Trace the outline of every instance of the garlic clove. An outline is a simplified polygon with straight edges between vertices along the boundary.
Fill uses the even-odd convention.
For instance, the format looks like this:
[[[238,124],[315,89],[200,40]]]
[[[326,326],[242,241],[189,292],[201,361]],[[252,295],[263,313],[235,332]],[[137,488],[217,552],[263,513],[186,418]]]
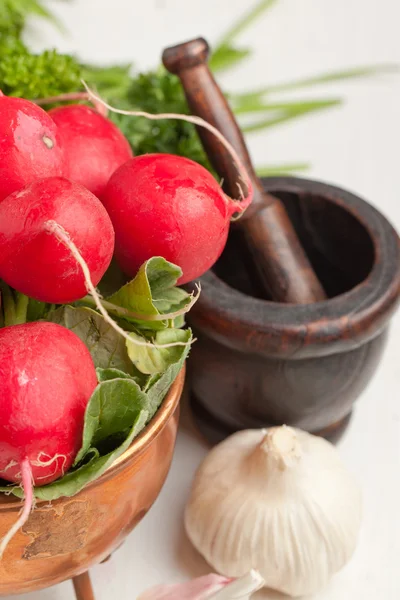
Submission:
[[[225,586],[218,592],[210,596],[208,600],[248,600],[252,594],[259,590],[263,587],[265,582],[259,573],[252,569],[249,574],[233,581]]]
[[[201,600],[208,598],[212,594],[220,590],[233,580],[215,574],[211,574],[182,584],[170,585],[160,585],[150,589],[140,596],[137,600]]]
[[[237,580],[229,579],[213,574],[198,578],[182,584],[157,586],[140,595],[137,600],[248,600],[252,594],[263,586],[264,582],[260,574],[253,570],[249,574]]]

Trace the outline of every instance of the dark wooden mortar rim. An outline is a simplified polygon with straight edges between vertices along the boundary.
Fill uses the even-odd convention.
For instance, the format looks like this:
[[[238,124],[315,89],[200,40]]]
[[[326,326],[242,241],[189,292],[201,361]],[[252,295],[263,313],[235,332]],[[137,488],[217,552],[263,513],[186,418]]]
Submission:
[[[178,407],[184,385],[186,366],[184,365],[169,390],[161,406],[156,414],[150,422],[136,439],[132,443],[130,447],[122,454],[102,476],[85,486],[84,490],[100,485],[106,480],[110,479],[119,471],[123,468],[128,461],[141,455],[144,450],[154,441],[163,430],[177,408]],[[22,504],[20,500],[14,500],[0,493],[0,513],[6,511],[11,510],[20,509]],[[48,500],[39,500],[35,505],[48,504]],[[66,497],[62,497],[52,502],[60,502],[70,499]]]
[[[358,220],[369,235],[374,247],[374,260],[372,268],[366,279],[347,292],[333,298],[316,303],[303,305],[285,304],[262,300],[247,295],[229,286],[210,270],[201,279],[202,293],[191,314],[191,322],[214,339],[242,351],[261,353],[278,358],[300,359],[317,355],[321,356],[353,349],[377,335],[381,331],[396,308],[400,292],[400,249],[398,235],[386,218],[366,201],[338,187],[306,179],[289,177],[272,177],[261,180],[269,193],[291,193],[300,196],[318,196],[337,205]]]

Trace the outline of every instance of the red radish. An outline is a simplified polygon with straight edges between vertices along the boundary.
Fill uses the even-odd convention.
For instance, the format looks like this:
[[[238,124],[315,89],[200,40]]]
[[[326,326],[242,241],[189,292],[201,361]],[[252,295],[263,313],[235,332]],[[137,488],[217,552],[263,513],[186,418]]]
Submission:
[[[43,485],[55,480],[70,468],[81,446],[84,416],[87,403],[97,384],[97,376],[89,350],[76,334],[62,326],[48,322],[36,322],[20,325],[14,325],[0,329],[0,478],[17,483],[21,483],[21,462],[28,459],[34,484]]]
[[[24,99],[4,96],[0,93],[0,202],[12,193],[23,188],[35,180],[46,177],[63,175],[64,165],[64,156],[57,127],[52,119],[43,109],[31,102]]]
[[[50,110],[49,113],[56,124],[62,138],[63,147],[66,154],[68,169],[65,176],[83,185],[97,196],[101,195],[110,177],[117,168],[133,156],[130,145],[122,133],[111,121],[88,106],[75,104],[57,108]]]
[[[232,200],[225,195],[216,180],[204,167],[184,157],[165,154],[149,154],[130,159],[112,175],[101,199],[110,216],[115,231],[116,257],[122,269],[130,276],[134,276],[143,262],[153,256],[161,256],[181,267],[183,274],[178,283],[183,284],[204,274],[218,259],[226,243],[231,217],[241,210],[240,203]]]
[[[53,234],[48,222],[58,223],[67,233],[78,249],[88,267],[92,283],[96,286],[104,274],[111,261],[114,247],[114,233],[111,221],[100,201],[90,192],[80,185],[63,178],[55,177],[40,180],[4,199],[0,204],[0,276],[6,283],[20,292],[43,302],[64,303],[75,301],[86,295],[87,289],[84,275],[80,266],[70,250]]]
[[[96,371],[89,351],[75,333],[59,325],[46,322],[37,322],[11,326],[0,329],[0,478],[22,485],[24,490],[24,508],[18,520],[0,542],[0,557],[13,536],[28,519],[33,505],[33,485],[45,485],[61,477],[71,466],[81,446],[85,411],[89,400],[97,384]]]

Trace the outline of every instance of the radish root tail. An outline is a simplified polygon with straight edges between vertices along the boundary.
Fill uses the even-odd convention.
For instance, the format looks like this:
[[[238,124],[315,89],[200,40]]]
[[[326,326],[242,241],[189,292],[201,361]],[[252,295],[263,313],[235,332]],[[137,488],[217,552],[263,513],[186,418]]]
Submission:
[[[27,522],[33,507],[34,502],[33,489],[33,478],[30,464],[28,459],[24,459],[21,464],[22,484],[24,495],[24,504],[23,509],[18,519],[15,523],[3,538],[0,543],[0,561],[10,541],[23,525]]]
[[[54,465],[54,475],[58,470],[58,459],[62,458],[62,465],[61,469],[62,475],[63,477],[65,473],[65,468],[67,461],[67,456],[62,454],[56,454],[52,457],[43,452],[40,452],[36,460],[31,462],[32,466],[43,467],[48,467]],[[40,477],[36,475],[36,481],[38,482],[41,480],[45,479],[49,476],[47,475]],[[47,456],[47,460],[43,460],[45,456]]]
[[[172,113],[163,113],[155,114],[142,111],[133,111],[118,109],[110,105],[92,90],[88,86],[85,81],[81,81],[94,106],[97,107],[101,104],[109,111],[115,113],[128,116],[144,117],[151,120],[156,120],[169,119],[185,121],[206,129],[216,136],[230,154],[237,168],[240,180],[244,183],[247,189],[247,196],[245,197],[239,181],[238,188],[242,200],[234,200],[225,194],[226,199],[230,202],[232,215],[236,213],[242,213],[247,209],[251,202],[253,197],[253,187],[249,176],[237,152],[229,142],[218,129],[203,119],[197,116]]]
[[[100,296],[92,282],[89,268],[67,231],[58,223],[54,220],[50,220],[45,223],[45,230],[52,234],[63,244],[68,248],[81,268],[83,273],[86,286],[89,293],[93,298],[96,307],[108,324],[128,341],[139,346],[147,346],[153,348],[166,348],[178,346],[188,346],[187,342],[176,342],[168,344],[156,344],[151,342],[141,341],[134,339],[112,319],[102,304]]]

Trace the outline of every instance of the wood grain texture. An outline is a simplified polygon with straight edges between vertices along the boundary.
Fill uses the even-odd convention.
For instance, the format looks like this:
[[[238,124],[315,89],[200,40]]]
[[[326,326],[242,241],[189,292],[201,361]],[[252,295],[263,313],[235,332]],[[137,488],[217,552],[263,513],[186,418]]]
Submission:
[[[86,573],[93,566],[101,562],[120,546],[126,537],[151,508],[163,485],[170,467],[175,444],[179,414],[179,403],[185,377],[183,369],[176,379],[156,416],[131,446],[102,477],[90,484],[74,497],[57,499],[51,503],[39,502],[25,526],[11,541],[0,563],[0,596],[36,591],[56,584],[73,578],[78,600],[92,600],[90,582]],[[0,494],[0,537],[16,521],[21,507],[20,502]]]
[[[237,151],[251,179],[254,189],[254,198],[252,204],[237,224],[244,230],[247,245],[250,250],[265,292],[277,301],[304,304],[324,300],[326,295],[311,266],[282,203],[273,195],[265,192],[260,181],[255,172],[242,134],[227,101],[215,80],[207,64],[209,49],[207,42],[202,37],[167,49],[163,52],[163,63],[169,71],[179,76],[191,111],[216,127]],[[198,133],[208,156],[215,170],[224,181],[224,190],[232,198],[240,199],[239,186],[239,174],[230,154],[216,137],[205,129],[198,127]]]
[[[400,290],[400,252],[398,235],[384,216],[362,199],[336,187],[303,179],[286,177],[263,179],[265,190],[280,197],[313,264],[330,297],[324,302],[307,305],[287,305],[262,299],[262,291],[258,287],[243,245],[243,235],[238,231],[232,231],[226,249],[214,269],[201,278],[202,294],[188,318],[198,340],[193,349],[190,362],[190,388],[195,415],[203,431],[213,443],[240,429],[286,423],[328,437],[334,437],[351,411],[354,403],[374,374],[383,354],[390,319],[398,307]]]

